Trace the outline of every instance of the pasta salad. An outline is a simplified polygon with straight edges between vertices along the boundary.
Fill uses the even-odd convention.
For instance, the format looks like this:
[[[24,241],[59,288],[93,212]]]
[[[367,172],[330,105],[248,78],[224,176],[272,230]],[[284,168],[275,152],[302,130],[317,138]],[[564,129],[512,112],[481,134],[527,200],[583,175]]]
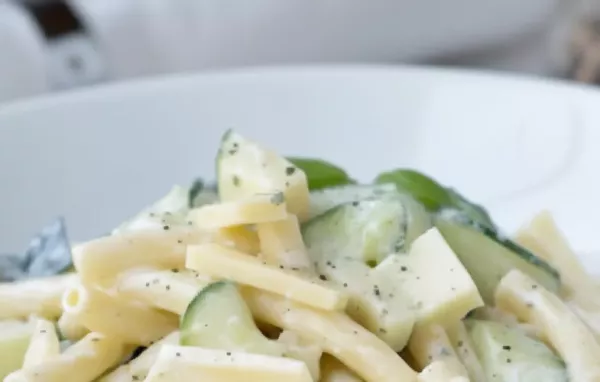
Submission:
[[[285,157],[231,130],[222,137],[216,160],[217,182],[212,186],[198,180],[189,186],[174,186],[168,194],[103,237],[74,245],[69,241],[65,222],[61,218],[46,228],[31,243],[25,254],[0,257],[0,377],[7,382],[188,382],[197,381],[224,382],[410,382],[515,381],[600,382],[600,286],[584,269],[547,210],[539,213],[512,238],[503,234],[484,208],[414,169],[398,169],[380,174],[371,184],[358,184],[343,169],[321,160]]]

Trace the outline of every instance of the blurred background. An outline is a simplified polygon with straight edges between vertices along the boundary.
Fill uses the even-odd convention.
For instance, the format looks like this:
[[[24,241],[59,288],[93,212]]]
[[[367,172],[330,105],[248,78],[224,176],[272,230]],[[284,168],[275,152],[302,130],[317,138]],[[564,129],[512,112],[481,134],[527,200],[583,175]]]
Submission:
[[[98,84],[166,74],[251,66],[332,63],[430,64],[481,68],[563,78],[585,82],[600,82],[600,16],[600,0],[209,0],[0,0],[0,102],[4,102]]]

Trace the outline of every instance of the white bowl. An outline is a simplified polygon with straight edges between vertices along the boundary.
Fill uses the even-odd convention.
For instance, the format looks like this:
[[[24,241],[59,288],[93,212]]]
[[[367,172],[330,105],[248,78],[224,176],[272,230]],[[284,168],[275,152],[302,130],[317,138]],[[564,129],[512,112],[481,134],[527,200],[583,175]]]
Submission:
[[[179,182],[185,183],[197,176],[212,178],[217,143],[224,129],[233,128],[282,152],[325,158],[345,167],[356,177],[367,182],[381,171],[398,167],[414,167],[431,174],[489,208],[493,217],[508,231],[514,230],[540,209],[550,208],[578,251],[588,253],[600,249],[597,220],[600,213],[600,93],[590,88],[537,79],[527,79],[439,69],[352,67],[267,69],[194,75],[118,85],[11,105],[0,110],[0,252],[23,250],[32,234],[56,215],[65,215],[72,240],[86,239],[105,232]],[[585,255],[583,261],[595,271],[600,271],[600,258]]]

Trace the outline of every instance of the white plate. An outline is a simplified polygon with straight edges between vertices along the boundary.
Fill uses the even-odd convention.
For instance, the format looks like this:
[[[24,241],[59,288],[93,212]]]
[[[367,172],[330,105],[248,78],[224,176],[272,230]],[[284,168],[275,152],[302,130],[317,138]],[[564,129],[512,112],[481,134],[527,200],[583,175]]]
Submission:
[[[56,215],[65,215],[73,239],[78,240],[101,234],[169,189],[174,182],[187,182],[195,176],[212,177],[217,143],[224,130],[232,127],[286,154],[301,154],[324,158],[344,166],[357,178],[368,181],[380,171],[402,166],[418,168],[455,187],[474,200],[486,203],[495,219],[510,232],[544,207],[553,211],[576,248],[584,254],[600,249],[599,223],[600,209],[600,93],[591,89],[542,80],[494,76],[486,74],[435,69],[351,67],[273,69],[197,75],[126,84],[23,103],[0,110],[0,252],[24,249],[30,235]],[[586,255],[584,261],[596,271],[600,271],[600,259]]]

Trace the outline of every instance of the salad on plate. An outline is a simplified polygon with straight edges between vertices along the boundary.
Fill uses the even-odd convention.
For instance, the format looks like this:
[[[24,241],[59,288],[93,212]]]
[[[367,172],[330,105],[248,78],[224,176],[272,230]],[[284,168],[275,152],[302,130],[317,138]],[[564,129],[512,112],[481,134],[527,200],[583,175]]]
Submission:
[[[216,157],[217,177],[215,184],[198,179],[187,186],[175,185],[164,197],[113,229],[111,233],[84,243],[71,243],[62,217],[45,227],[23,254],[0,255],[0,378],[7,382],[176,382],[276,382],[389,382],[504,381],[591,382],[600,380],[600,286],[585,270],[548,211],[542,211],[512,237],[504,234],[484,208],[420,172],[410,169],[397,169],[381,173],[369,184],[358,184],[345,170],[322,160],[285,157],[231,130],[224,134]]]

